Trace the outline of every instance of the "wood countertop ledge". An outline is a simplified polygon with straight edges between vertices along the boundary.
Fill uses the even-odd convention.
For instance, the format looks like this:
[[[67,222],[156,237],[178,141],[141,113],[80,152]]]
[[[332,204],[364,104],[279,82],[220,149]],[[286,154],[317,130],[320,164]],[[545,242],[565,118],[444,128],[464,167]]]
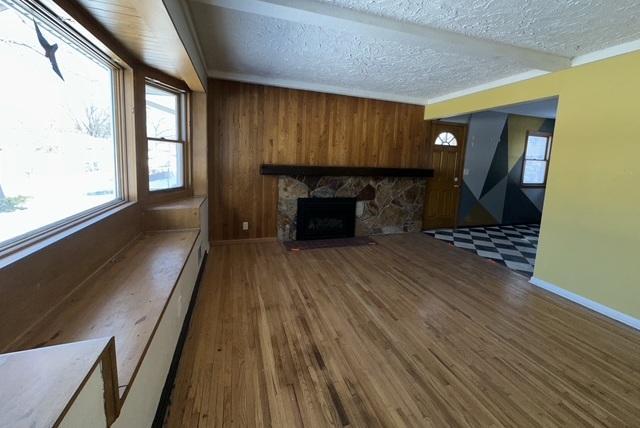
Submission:
[[[165,230],[181,230],[201,227],[201,208],[207,198],[200,196],[184,198],[159,204],[150,205],[143,210],[143,226],[144,230],[154,231]]]
[[[115,383],[116,377],[114,346],[113,337],[90,340],[0,355],[0,427],[15,427],[19,426],[38,427],[57,426],[68,411],[76,397],[98,364],[102,361],[102,375],[105,381],[104,385],[106,402],[107,419],[111,424],[117,416],[119,409],[118,391]]]
[[[121,401],[125,398],[177,283],[178,279],[199,235],[199,229],[176,231],[148,232],[139,237],[81,285],[55,310],[43,319],[12,345],[10,351],[29,349],[104,337],[116,337],[118,384]]]
[[[206,198],[203,196],[192,196],[194,197],[183,198],[178,200],[157,204],[151,205],[146,208],[147,211],[160,211],[164,210],[185,209],[196,209],[200,207],[204,202]]]

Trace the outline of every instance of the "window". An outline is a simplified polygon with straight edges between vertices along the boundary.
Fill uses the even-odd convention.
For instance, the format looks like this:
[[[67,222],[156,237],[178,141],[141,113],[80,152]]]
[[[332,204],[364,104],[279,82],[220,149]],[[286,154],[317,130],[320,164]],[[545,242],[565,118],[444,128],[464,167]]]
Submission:
[[[184,94],[170,88],[148,83],[146,87],[146,114],[148,149],[149,191],[175,189],[183,187],[184,183],[185,132],[184,105]]]
[[[117,65],[59,18],[37,3],[14,0],[0,0],[0,94],[0,129],[2,133],[0,140],[0,248],[122,201],[122,195],[118,138],[116,89],[120,71]]]
[[[521,181],[522,186],[545,186],[551,147],[552,134],[547,133],[535,132],[530,131],[527,135],[523,165]]]
[[[448,132],[441,132],[437,137],[435,141],[435,145],[444,146],[456,146],[458,145],[457,140],[453,134]]]

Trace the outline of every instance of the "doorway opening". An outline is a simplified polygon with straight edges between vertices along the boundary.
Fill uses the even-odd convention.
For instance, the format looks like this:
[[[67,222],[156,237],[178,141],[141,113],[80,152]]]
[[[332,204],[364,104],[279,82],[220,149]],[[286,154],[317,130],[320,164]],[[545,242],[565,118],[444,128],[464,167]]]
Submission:
[[[456,212],[454,221],[447,224],[424,221],[425,233],[499,263],[528,276],[533,274],[549,170],[552,161],[551,157],[558,99],[552,98],[488,110],[442,120],[449,126],[466,126],[466,137],[458,181],[450,178],[450,197],[456,197]],[[434,170],[439,166],[434,155]],[[429,211],[425,207],[425,221]],[[437,200],[445,199],[439,195]]]

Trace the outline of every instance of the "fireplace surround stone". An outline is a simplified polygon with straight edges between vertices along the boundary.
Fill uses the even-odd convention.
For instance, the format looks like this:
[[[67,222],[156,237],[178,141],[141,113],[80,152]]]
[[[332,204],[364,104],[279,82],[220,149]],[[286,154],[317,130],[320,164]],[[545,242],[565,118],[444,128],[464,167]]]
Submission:
[[[421,226],[426,186],[426,178],[397,177],[373,177],[295,176],[278,176],[278,185],[277,237],[282,241],[296,240],[297,199],[309,197],[327,198],[332,197],[353,197],[357,198],[356,213],[356,236],[362,236],[420,231]]]

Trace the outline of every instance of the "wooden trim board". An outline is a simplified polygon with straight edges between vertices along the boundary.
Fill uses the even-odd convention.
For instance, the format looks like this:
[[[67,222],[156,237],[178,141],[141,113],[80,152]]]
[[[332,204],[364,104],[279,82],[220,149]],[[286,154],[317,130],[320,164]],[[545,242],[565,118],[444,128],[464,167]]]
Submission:
[[[274,237],[265,237],[263,238],[254,238],[240,239],[220,240],[212,241],[210,245],[214,246],[235,245],[240,244],[253,243],[276,242],[278,238]]]
[[[261,175],[278,175],[301,176],[351,176],[396,177],[433,177],[435,170],[428,168],[402,168],[380,167],[331,166],[292,165],[272,164],[262,164],[260,168]]]
[[[171,363],[158,404],[152,427],[162,428],[165,416],[170,404],[170,399],[179,365],[180,360],[189,329],[191,319],[196,302],[201,281],[206,265],[207,257],[206,253],[200,265],[197,278],[194,286],[185,317],[183,321],[178,340]]]
[[[110,382],[117,374],[117,369],[112,358],[115,354],[115,343],[113,337],[88,340],[0,355],[0,377],[3,381],[0,385],[0,426],[18,426],[19,422],[27,426],[59,426],[95,369],[100,365],[104,382],[105,416],[108,424],[112,423],[118,416],[120,405],[117,395],[117,385]]]

